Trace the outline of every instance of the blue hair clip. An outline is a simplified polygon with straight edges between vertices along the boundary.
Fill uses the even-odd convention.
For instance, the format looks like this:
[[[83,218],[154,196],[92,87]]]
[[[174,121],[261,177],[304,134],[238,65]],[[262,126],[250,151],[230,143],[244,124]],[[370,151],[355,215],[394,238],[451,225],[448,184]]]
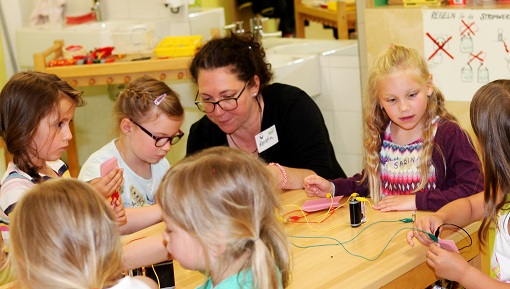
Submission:
[[[154,100],[154,104],[158,106],[164,99],[167,95],[165,92],[164,94],[163,94],[159,96]]]

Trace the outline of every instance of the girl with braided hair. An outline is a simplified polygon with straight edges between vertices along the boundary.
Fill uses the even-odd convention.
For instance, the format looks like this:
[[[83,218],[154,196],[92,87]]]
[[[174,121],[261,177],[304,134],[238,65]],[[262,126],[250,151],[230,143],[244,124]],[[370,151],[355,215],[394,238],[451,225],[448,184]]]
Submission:
[[[162,221],[160,207],[154,204],[155,192],[162,178],[170,167],[169,163],[165,156],[184,134],[180,129],[184,116],[184,110],[180,102],[178,94],[170,88],[163,82],[148,76],[143,76],[130,83],[127,88],[120,93],[114,105],[114,115],[119,136],[91,155],[84,164],[77,178],[92,183],[100,179],[100,165],[114,156],[117,160],[118,164],[123,171],[123,183],[119,189],[120,197],[126,210],[128,221],[122,233],[131,233]],[[124,258],[126,268],[130,269],[153,264],[168,260],[168,256],[164,247],[161,236],[147,237],[141,242],[134,242],[124,249],[125,253]],[[138,256],[139,252],[144,252],[143,259]]]

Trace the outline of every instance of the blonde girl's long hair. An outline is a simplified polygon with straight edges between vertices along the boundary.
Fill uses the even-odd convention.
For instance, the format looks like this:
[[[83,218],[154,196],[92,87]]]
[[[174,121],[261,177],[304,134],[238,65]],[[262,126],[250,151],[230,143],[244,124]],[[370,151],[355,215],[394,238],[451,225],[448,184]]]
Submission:
[[[449,121],[458,123],[456,118],[448,112],[445,106],[445,99],[440,90],[431,83],[431,75],[428,70],[427,64],[421,55],[414,49],[394,45],[381,54],[372,69],[369,77],[365,99],[364,112],[364,147],[365,173],[362,182],[368,180],[370,195],[374,202],[380,201],[382,197],[382,192],[380,158],[379,154],[382,144],[382,136],[390,120],[387,114],[381,107],[378,96],[379,95],[378,84],[382,79],[390,74],[400,71],[406,70],[415,71],[421,82],[426,85],[433,88],[433,92],[428,98],[427,109],[423,118],[423,145],[420,157],[419,171],[421,178],[420,183],[415,192],[419,191],[426,186],[430,172],[429,170],[432,162],[432,155],[435,144],[433,139],[434,135],[434,127],[431,121],[437,116]]]
[[[119,233],[113,213],[96,191],[88,184],[75,179],[61,178],[46,181],[32,188],[16,205],[10,227],[10,234],[8,263],[16,276],[16,288],[60,289],[69,288],[83,289],[112,287],[120,279],[123,268],[122,261],[122,251]]]
[[[480,240],[485,241],[491,222],[497,223],[498,210],[503,209],[509,209],[508,205],[510,192],[510,80],[506,79],[496,80],[481,87],[474,95],[470,105],[470,119],[473,130],[478,139],[483,163],[483,169],[485,177],[484,189],[485,209],[485,214],[479,232],[479,236]]]
[[[248,254],[248,259],[241,270],[251,270],[253,277],[253,288],[262,289],[278,289],[280,279],[284,288],[288,286],[290,274],[290,261],[291,257],[289,244],[283,229],[283,225],[276,217],[276,210],[282,208],[274,179],[264,163],[255,157],[236,149],[225,147],[212,147],[186,158],[171,168],[164,178],[157,193],[157,202],[161,205],[165,218],[169,218],[178,226],[182,228],[199,241],[204,249],[207,275],[220,276],[226,271],[229,265],[242,256]],[[206,249],[226,243],[226,250],[219,258],[219,262],[211,269],[210,252]]]

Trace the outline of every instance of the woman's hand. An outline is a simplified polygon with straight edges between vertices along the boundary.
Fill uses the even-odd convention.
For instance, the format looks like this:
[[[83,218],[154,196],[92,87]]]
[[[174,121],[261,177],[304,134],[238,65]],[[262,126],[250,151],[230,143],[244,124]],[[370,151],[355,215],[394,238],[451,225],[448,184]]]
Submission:
[[[435,243],[428,234],[424,233],[425,232],[429,233],[434,234],[438,227],[444,223],[441,217],[436,214],[428,215],[418,218],[414,223],[415,228],[419,230],[414,230],[410,231],[407,235],[407,240],[410,245],[414,246],[413,238],[415,238],[421,243],[427,246],[431,245],[431,244]]]
[[[326,197],[327,194],[330,193],[334,196],[333,187],[333,186],[330,181],[327,180],[317,175],[311,175],[304,178],[304,189],[306,193],[309,197]]]
[[[91,185],[106,199],[110,198],[113,193],[118,190],[118,188],[122,185],[123,179],[123,169],[119,168],[112,169],[112,171],[102,178],[97,178],[93,179],[88,183]]]
[[[390,195],[386,196],[378,203],[373,205],[373,208],[380,210],[383,212],[393,211],[412,210],[416,210],[416,197],[413,193],[413,195]]]
[[[453,281],[460,281],[464,274],[466,274],[467,269],[470,267],[469,263],[458,253],[450,251],[443,249],[436,243],[429,245],[429,250],[426,254],[427,258],[427,264],[433,268],[437,276]]]

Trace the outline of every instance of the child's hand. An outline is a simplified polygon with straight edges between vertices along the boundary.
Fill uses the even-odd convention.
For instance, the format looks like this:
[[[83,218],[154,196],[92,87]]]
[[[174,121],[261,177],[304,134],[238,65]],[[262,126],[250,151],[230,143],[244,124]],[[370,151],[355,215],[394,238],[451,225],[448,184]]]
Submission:
[[[103,178],[96,178],[88,182],[107,199],[110,198],[113,193],[116,192],[121,185],[123,181],[123,169],[115,168]]]
[[[333,187],[331,184],[331,182],[319,176],[315,175],[311,175],[304,178],[304,187],[306,194],[310,197],[326,197],[327,193],[332,193]]]
[[[427,246],[431,244],[435,243],[428,234],[423,233],[422,231],[428,232],[434,234],[439,226],[443,224],[443,220],[436,214],[431,215],[426,215],[419,218],[414,222],[414,226],[419,230],[413,230],[407,233],[407,240],[410,245],[414,246],[413,238],[415,238],[421,243]]]
[[[127,222],[127,217],[124,206],[121,200],[119,199],[116,200],[108,203],[114,212],[115,218],[116,216],[116,221],[119,227],[126,224]]]
[[[393,211],[412,210],[416,210],[416,197],[413,193],[413,195],[389,195],[385,197],[378,203],[373,205],[373,208],[380,210],[383,212]]]
[[[463,276],[466,272],[470,265],[459,253],[448,251],[439,247],[437,243],[429,244],[429,250],[426,254],[427,258],[427,264],[433,268],[437,276],[453,281],[459,281]]]

